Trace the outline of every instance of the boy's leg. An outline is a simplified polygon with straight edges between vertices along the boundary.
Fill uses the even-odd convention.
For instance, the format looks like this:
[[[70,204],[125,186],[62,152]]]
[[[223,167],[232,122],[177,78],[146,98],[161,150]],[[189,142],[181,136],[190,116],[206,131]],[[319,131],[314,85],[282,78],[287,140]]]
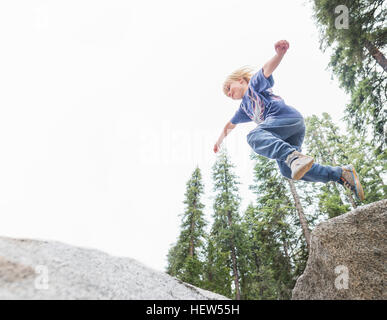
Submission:
[[[340,179],[342,172],[342,168],[338,166],[321,165],[316,163],[314,163],[310,169],[301,179],[302,180],[312,182],[321,182],[326,183],[330,181],[336,182]],[[304,128],[292,136],[289,137],[286,141],[292,145],[300,152],[305,135],[305,125]],[[287,177],[287,175],[291,174],[291,171],[284,161],[277,161],[278,165],[280,168],[281,173]]]
[[[325,183],[331,181],[337,182],[340,179],[342,171],[341,167],[324,166],[316,163],[314,163],[311,168],[300,180],[312,182],[321,182]],[[286,165],[285,161],[276,160],[282,175],[290,179],[291,179],[291,169]]]
[[[282,118],[280,119],[268,118],[256,128],[247,135],[247,140],[249,144],[255,152],[261,155],[272,159],[276,159],[281,172],[284,176],[291,179],[291,170],[285,162],[287,156],[295,151],[301,152],[301,147],[305,134],[305,126],[303,118]],[[307,181],[321,182],[336,181],[340,179],[341,173],[341,167],[324,166],[317,164],[313,164],[309,171],[300,179]]]
[[[276,160],[283,176],[292,179],[293,172],[286,163],[287,155],[293,156],[295,151],[301,152],[301,148],[305,134],[305,128],[304,119],[294,119],[270,119],[264,122],[259,126],[248,134],[247,138],[248,142],[255,152],[259,154]],[[314,162],[309,170],[302,176],[301,180],[313,182],[321,182],[325,183],[331,181],[337,182],[349,189],[362,201],[364,200],[364,193],[358,176],[354,167],[351,165],[341,167],[337,166],[321,165]]]
[[[297,180],[301,179],[306,172],[309,171],[314,161],[314,158],[301,154],[293,145],[287,141],[288,138],[297,134],[300,132],[305,132],[305,126],[303,118],[268,118],[255,129],[250,132],[247,137],[248,142],[255,152],[266,157],[281,161],[285,161],[287,165],[291,168],[291,178]]]
[[[297,150],[296,148],[284,140],[294,135],[304,127],[304,122],[302,118],[284,118],[278,119],[268,118],[256,128],[247,135],[247,140],[249,144],[256,153],[269,158],[279,160],[285,161],[288,155]]]
[[[321,182],[326,183],[330,181],[337,182],[353,192],[358,199],[362,201],[365,199],[365,195],[357,173],[352,164],[341,167],[324,166],[319,164],[314,163],[310,170],[301,178],[301,180],[313,182]],[[290,179],[291,179],[291,171],[284,161],[277,161],[278,165],[280,169],[282,175]]]

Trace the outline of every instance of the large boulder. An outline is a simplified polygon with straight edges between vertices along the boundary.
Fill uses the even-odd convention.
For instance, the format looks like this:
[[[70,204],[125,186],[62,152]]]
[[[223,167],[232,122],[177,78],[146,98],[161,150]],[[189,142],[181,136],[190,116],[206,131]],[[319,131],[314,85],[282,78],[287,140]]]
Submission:
[[[346,299],[386,300],[385,282],[386,268],[386,233],[387,199],[360,207],[350,212],[321,223],[314,229],[311,235],[311,246],[306,268],[302,276],[298,278],[292,293],[292,299],[296,300],[323,299],[329,300]]]
[[[97,250],[76,247],[57,242],[40,241],[25,239],[0,238],[0,299],[101,299],[170,300],[174,299],[197,300],[226,300],[226,297],[186,284],[162,272],[153,270],[130,258],[114,257]]]

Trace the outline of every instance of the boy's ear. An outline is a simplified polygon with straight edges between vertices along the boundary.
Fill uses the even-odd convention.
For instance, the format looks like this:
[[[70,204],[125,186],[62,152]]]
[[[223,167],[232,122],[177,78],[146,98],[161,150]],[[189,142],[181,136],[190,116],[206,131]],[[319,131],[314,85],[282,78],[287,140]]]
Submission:
[[[240,84],[243,84],[245,81],[247,83],[245,79],[243,78],[242,77],[239,81]]]

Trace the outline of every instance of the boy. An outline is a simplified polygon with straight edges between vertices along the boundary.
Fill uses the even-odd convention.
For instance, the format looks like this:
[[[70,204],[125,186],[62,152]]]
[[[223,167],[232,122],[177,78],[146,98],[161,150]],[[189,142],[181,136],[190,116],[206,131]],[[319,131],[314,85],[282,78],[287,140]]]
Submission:
[[[313,158],[301,153],[301,147],[305,134],[305,124],[302,115],[294,108],[285,104],[282,98],[273,94],[271,88],[274,83],[272,74],[282,59],[289,47],[289,43],[285,40],[281,40],[275,43],[276,55],[265,64],[255,75],[247,68],[238,69],[229,76],[224,83],[223,90],[226,95],[234,100],[242,100],[239,108],[231,120],[227,123],[214,147],[214,153],[218,151],[223,140],[232,129],[239,123],[254,121],[259,125],[247,135],[247,142],[257,154],[276,160],[282,175],[290,179],[326,183],[330,181],[338,182],[350,190],[362,201],[364,200],[364,193],[355,169],[351,164],[340,167],[325,166],[315,163]]]

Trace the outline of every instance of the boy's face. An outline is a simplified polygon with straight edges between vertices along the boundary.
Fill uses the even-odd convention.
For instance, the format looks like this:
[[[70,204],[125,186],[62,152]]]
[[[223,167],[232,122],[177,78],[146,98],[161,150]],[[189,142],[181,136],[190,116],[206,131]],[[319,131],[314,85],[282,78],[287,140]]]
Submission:
[[[234,100],[238,100],[242,99],[248,87],[246,80],[242,79],[239,80],[230,82],[227,88],[228,88],[227,96],[233,99]]]

